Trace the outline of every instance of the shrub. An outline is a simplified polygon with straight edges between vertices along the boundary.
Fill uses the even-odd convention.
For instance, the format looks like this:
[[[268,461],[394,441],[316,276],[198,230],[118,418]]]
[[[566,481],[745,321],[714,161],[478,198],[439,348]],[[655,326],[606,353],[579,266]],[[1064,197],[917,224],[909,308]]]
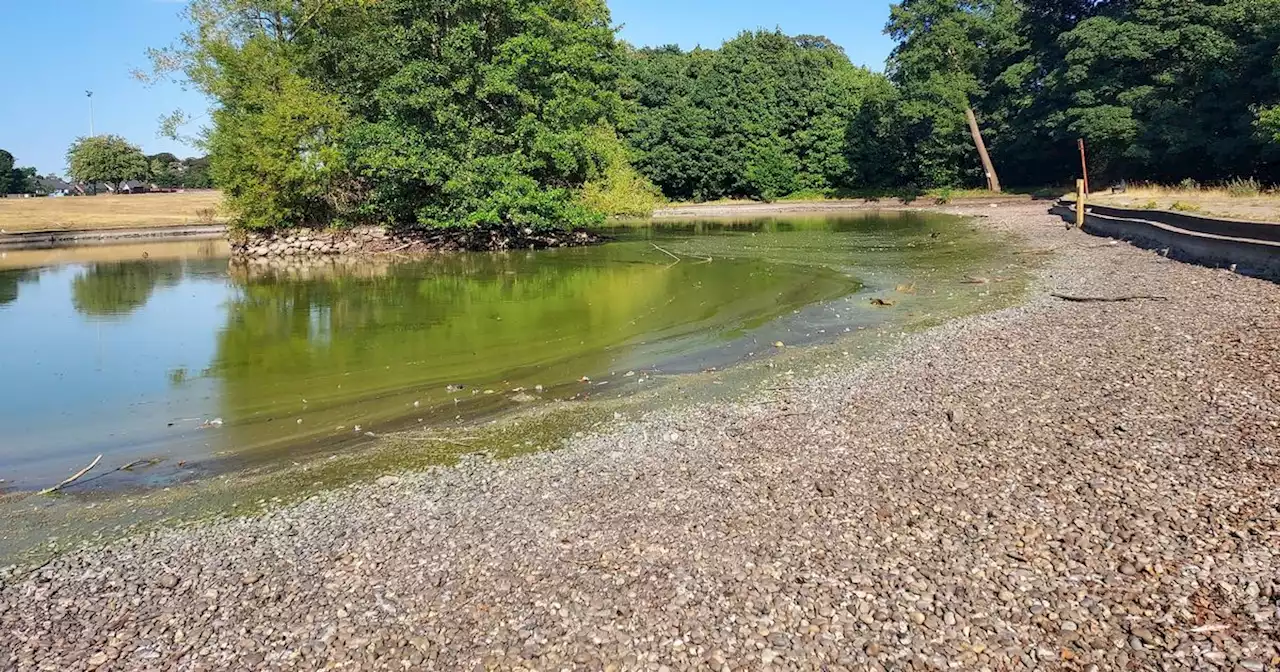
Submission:
[[[1189,203],[1181,201],[1176,201],[1171,206],[1173,210],[1184,212],[1199,212],[1202,208],[1198,205],[1193,203]]]
[[[1233,197],[1252,197],[1260,195],[1263,190],[1262,185],[1254,178],[1243,179],[1236,178],[1227,183],[1226,188],[1229,195]]]

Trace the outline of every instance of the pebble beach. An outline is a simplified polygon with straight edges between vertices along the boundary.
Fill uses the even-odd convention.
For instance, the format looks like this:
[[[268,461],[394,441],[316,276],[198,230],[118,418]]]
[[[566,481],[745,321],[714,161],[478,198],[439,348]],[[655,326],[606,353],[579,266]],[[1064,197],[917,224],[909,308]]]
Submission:
[[[65,554],[36,570],[12,575],[0,587],[0,669],[9,670],[1104,670],[1280,670],[1280,286],[1067,230],[1041,203],[951,210],[976,216],[980,225],[1016,235],[1045,260],[1020,305],[916,333],[868,361],[826,368],[766,394],[654,414],[572,442],[566,449],[500,461],[468,459],[455,468],[382,477],[254,517],[159,531]],[[1052,294],[1081,298],[1136,297],[1125,301],[1067,301]]]

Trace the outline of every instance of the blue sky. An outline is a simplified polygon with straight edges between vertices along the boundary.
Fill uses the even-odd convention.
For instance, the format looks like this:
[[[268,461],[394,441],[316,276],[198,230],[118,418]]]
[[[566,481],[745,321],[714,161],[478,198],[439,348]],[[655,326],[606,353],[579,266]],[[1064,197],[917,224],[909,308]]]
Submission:
[[[169,151],[183,157],[199,151],[157,136],[158,118],[178,108],[201,114],[208,107],[202,97],[177,85],[148,86],[134,80],[129,71],[147,65],[146,48],[168,44],[186,27],[179,16],[181,4],[168,0],[52,0],[48,2],[6,2],[0,22],[0,39],[15,66],[7,69],[0,95],[0,147],[13,153],[19,166],[35,165],[41,174],[65,172],[65,150],[76,137],[89,134],[90,116],[85,90],[93,90],[95,131],[123,135],[150,153]],[[823,34],[845,48],[853,62],[880,70],[892,44],[881,32],[888,15],[888,0],[609,0],[615,22],[623,26],[621,38],[640,46],[671,44],[714,47],[742,30],[779,28],[790,34]]]

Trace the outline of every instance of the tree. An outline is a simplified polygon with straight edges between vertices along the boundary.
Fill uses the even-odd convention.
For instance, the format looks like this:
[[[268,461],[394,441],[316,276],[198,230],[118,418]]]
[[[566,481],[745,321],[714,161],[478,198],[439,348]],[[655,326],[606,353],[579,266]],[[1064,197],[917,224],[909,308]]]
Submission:
[[[717,50],[697,49],[686,53],[675,47],[628,51],[623,92],[636,111],[634,123],[625,128],[626,138],[638,152],[637,167],[671,198],[714,199],[728,196],[774,199],[799,190],[829,192],[856,182],[856,167],[850,163],[845,141],[849,120],[857,112],[867,91],[883,78],[853,65],[839,47],[819,36],[789,36],[777,31],[742,33]]]
[[[890,56],[887,70],[891,79],[901,88],[904,100],[902,110],[907,125],[926,142],[920,146],[920,169],[917,176],[924,187],[957,182],[962,139],[965,129],[977,152],[988,189],[999,192],[1001,185],[978,123],[974,106],[984,98],[994,74],[1007,55],[1022,49],[1021,40],[1014,30],[1019,9],[1011,0],[904,0],[892,6],[886,33],[899,42]]]
[[[35,183],[34,181],[37,176],[37,170],[33,167],[22,167],[10,169],[7,188],[9,194],[25,194],[32,193],[35,189]]]
[[[182,165],[178,158],[171,153],[163,152],[158,154],[147,156],[149,180],[158,186],[168,188],[181,186],[182,176]]]
[[[14,166],[14,156],[6,150],[0,149],[0,198],[8,194],[11,180],[11,172]]]
[[[615,198],[585,200],[591,184],[595,194],[645,186],[610,169],[628,153],[615,132],[625,115],[617,84],[620,54],[604,0],[383,0],[197,0],[188,12],[195,28],[178,48],[153,54],[160,70],[179,69],[215,102],[207,142],[213,175],[241,225],[251,227],[366,222],[411,226],[468,225],[554,226],[599,222],[605,213],[595,209]]]
[[[207,156],[197,158],[188,158],[181,161],[181,187],[190,189],[210,189],[214,187],[210,171],[210,162]]]
[[[68,171],[70,176],[77,181],[88,183],[104,182],[114,188],[127,181],[145,179],[148,174],[148,166],[146,158],[139,148],[129,143],[121,137],[112,135],[100,135],[77,139],[67,151]]]

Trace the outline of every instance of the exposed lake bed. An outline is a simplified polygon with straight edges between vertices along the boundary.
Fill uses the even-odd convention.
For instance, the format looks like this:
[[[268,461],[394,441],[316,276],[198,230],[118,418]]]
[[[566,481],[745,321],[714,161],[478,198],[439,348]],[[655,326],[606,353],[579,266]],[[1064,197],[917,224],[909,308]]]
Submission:
[[[861,360],[841,342],[795,349],[719,373],[766,369],[771,383],[742,398],[698,402],[695,389],[717,387],[714,374],[695,373],[670,383],[692,398],[673,410],[594,406],[565,449],[498,461],[471,459],[424,473],[389,468],[365,484],[318,495],[256,516],[143,535],[65,555],[0,590],[0,626],[19,638],[8,659],[20,668],[97,658],[119,668],[243,664],[320,666],[358,660],[367,667],[526,667],[666,665],[673,669],[934,664],[1000,668],[1038,661],[1113,669],[1221,661],[1248,669],[1273,661],[1277,523],[1280,509],[1266,464],[1275,464],[1278,372],[1276,286],[1084,237],[1035,209],[994,213],[982,226],[1023,236],[1025,257],[1042,258],[1025,305],[886,339],[879,356]],[[1102,296],[1133,292],[1167,296],[1168,302],[1075,305],[1048,297],[1050,291]],[[217,628],[213,614],[242,628]],[[829,355],[806,363],[805,352]]]

